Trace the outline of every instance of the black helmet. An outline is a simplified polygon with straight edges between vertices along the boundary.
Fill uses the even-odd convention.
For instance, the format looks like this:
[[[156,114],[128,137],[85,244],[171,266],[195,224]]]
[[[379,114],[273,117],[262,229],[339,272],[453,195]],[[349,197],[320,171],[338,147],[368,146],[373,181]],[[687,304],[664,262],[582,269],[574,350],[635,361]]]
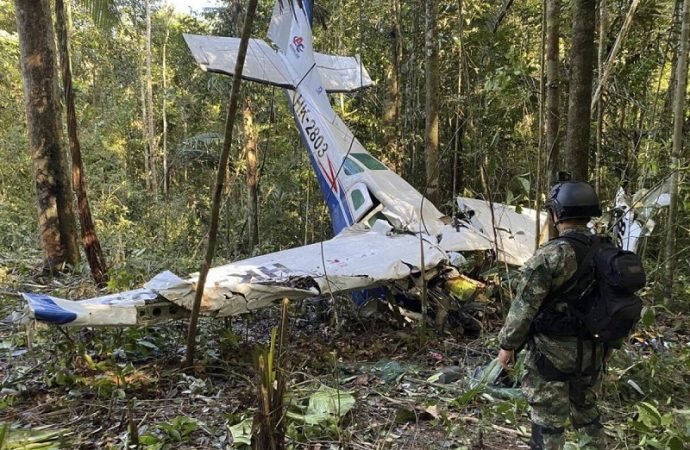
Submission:
[[[602,213],[598,196],[592,187],[588,183],[573,181],[563,181],[555,184],[549,192],[545,207],[554,212],[558,222],[571,219],[588,219],[592,217],[599,217]]]

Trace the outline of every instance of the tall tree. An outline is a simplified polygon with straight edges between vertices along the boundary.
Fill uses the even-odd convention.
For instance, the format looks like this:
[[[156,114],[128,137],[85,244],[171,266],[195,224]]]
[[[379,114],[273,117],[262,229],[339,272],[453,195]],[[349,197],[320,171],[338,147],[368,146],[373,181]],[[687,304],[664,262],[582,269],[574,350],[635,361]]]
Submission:
[[[667,299],[673,299],[673,286],[676,255],[676,239],[677,221],[676,217],[678,205],[679,171],[683,163],[682,153],[683,147],[683,128],[685,121],[685,101],[687,93],[688,61],[688,53],[690,45],[690,0],[684,0],[683,6],[682,25],[676,70],[676,78],[675,95],[673,107],[674,120],[673,129],[671,161],[672,176],[671,181],[671,199],[667,221],[667,230],[665,246],[665,291]]]
[[[73,194],[68,173],[68,166],[62,144],[60,110],[58,101],[54,35],[49,0],[15,0],[17,28],[20,44],[21,66],[31,155],[33,163],[35,187],[37,197],[40,234],[43,247],[46,267],[52,270],[66,263],[74,265],[80,260],[76,234],[76,223],[73,208]]]
[[[426,175],[426,197],[433,203],[438,205],[440,199],[439,184],[439,174],[440,170],[439,161],[439,63],[437,26],[437,0],[425,0],[426,9],[425,58],[425,78],[426,82],[425,89],[425,112],[426,116],[425,129]]]
[[[389,87],[389,91],[383,115],[385,137],[388,159],[392,162],[392,170],[399,171],[402,167],[400,144],[401,93],[401,78],[400,71],[402,56],[401,31],[400,22],[400,0],[389,0],[390,38],[391,45],[390,54],[390,65],[386,75]]]
[[[459,161],[462,156],[464,146],[463,142],[465,130],[465,115],[462,107],[463,81],[466,77],[464,75],[466,68],[466,61],[464,43],[465,42],[464,31],[464,9],[463,0],[457,0],[458,12],[458,24],[457,28],[458,38],[458,52],[457,93],[455,116],[454,147],[453,155],[452,172],[452,194],[453,200],[458,194],[458,187],[464,185],[464,170],[460,170],[459,165]],[[455,200],[453,204],[455,208]]]
[[[168,144],[168,129],[167,106],[168,85],[167,74],[167,49],[170,33],[170,24],[174,10],[171,7],[166,8],[165,35],[162,50],[162,86],[163,90],[161,115],[162,115],[163,134],[162,137],[163,168],[162,172],[163,180],[163,191],[165,196],[167,196],[169,192],[168,155],[167,142]]]
[[[157,167],[157,158],[154,119],[153,106],[152,69],[152,52],[151,47],[152,33],[151,20],[152,22],[151,4],[151,0],[145,0],[146,29],[145,48],[145,102],[146,116],[145,121],[147,144],[147,150],[149,157],[149,169],[150,173],[147,173],[148,184],[156,199],[158,194]]]
[[[569,102],[566,147],[566,166],[576,180],[588,181],[588,168],[589,160],[591,108],[594,50],[595,14],[595,0],[574,0],[571,5],[572,9],[572,41],[570,57],[570,73]]]
[[[559,137],[560,129],[560,78],[559,74],[560,58],[559,42],[560,36],[560,0],[546,0],[546,6],[546,80],[546,103],[545,108],[546,136],[545,140],[546,158],[546,182],[549,183],[556,179],[556,173],[560,168],[560,141]]]
[[[252,103],[250,95],[246,95],[244,101],[243,117],[244,119],[244,140],[246,164],[247,206],[248,242],[249,251],[252,251],[259,241],[258,214],[258,175],[257,152],[257,139],[253,116]]]
[[[677,74],[678,52],[673,51],[671,69],[671,77],[668,83],[668,87],[664,101],[664,116],[670,117],[672,112],[675,97],[674,90],[677,84],[676,76]],[[682,6],[684,0],[676,0],[674,5],[672,21],[671,22],[671,34],[678,34],[679,40],[680,38],[679,29],[682,33],[682,21],[683,13]]]
[[[599,0],[599,22],[597,63],[598,73],[598,90],[603,84],[603,73],[605,64],[606,52],[606,38],[608,30],[608,22],[607,5],[606,0]],[[603,143],[604,101],[599,101],[596,105],[597,110],[596,129],[595,173],[594,175],[595,181],[595,189],[598,195],[600,192],[600,165]]]
[[[107,265],[100,244],[92,218],[87,192],[81,153],[81,148],[77,130],[77,121],[72,82],[71,64],[69,48],[68,25],[66,6],[63,0],[55,0],[56,14],[56,26],[58,35],[59,51],[67,116],[67,126],[69,147],[72,160],[72,182],[76,191],[82,242],[94,281],[99,285],[104,285],[107,281]]]
[[[631,4],[623,24],[621,30],[617,36],[608,58],[607,64],[601,64],[598,83],[595,91],[592,97],[592,108],[596,105],[604,89],[619,50],[629,30],[636,12],[640,0],[632,0]],[[600,24],[605,23],[606,12],[605,11],[605,0],[600,3]],[[600,53],[604,51],[602,48],[601,40],[598,48]],[[601,17],[604,17],[604,23],[601,18]]]

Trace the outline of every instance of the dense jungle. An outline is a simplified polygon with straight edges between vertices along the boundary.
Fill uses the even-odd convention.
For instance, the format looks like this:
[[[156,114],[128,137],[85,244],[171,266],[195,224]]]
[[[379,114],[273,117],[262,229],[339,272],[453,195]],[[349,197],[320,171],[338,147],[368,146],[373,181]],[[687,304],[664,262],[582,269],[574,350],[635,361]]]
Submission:
[[[251,23],[251,37],[266,39],[275,1],[223,0],[214,6],[177,6],[158,0],[0,0],[0,402],[0,449],[510,449],[529,448],[529,413],[519,389],[521,362],[509,373],[499,372],[497,334],[511,304],[510,277],[520,269],[493,261],[490,251],[465,256],[473,265],[471,298],[457,299],[456,313],[440,321],[433,305],[417,308],[388,299],[357,306],[349,294],[304,299],[221,320],[204,317],[136,327],[63,327],[38,324],[28,316],[23,292],[35,292],[76,300],[138,288],[165,269],[182,276],[204,270],[209,247],[214,266],[333,238],[331,218],[282,88],[242,81],[232,108],[232,77],[200,70],[183,38],[183,33],[240,37],[245,23]],[[690,0],[419,0],[315,0],[313,32],[316,51],[338,55],[359,55],[374,84],[368,89],[330,95],[332,107],[371,154],[410,183],[449,217],[457,216],[456,196],[479,198],[521,209],[540,209],[559,170],[594,185],[609,218],[622,188],[633,198],[660,188],[671,201],[650,213],[638,250],[647,274],[641,323],[606,365],[599,405],[610,449],[690,449],[690,233],[690,193],[685,182],[690,131],[687,78],[690,20]],[[568,428],[566,449],[589,449],[587,438]],[[190,327],[196,352],[187,346]]]

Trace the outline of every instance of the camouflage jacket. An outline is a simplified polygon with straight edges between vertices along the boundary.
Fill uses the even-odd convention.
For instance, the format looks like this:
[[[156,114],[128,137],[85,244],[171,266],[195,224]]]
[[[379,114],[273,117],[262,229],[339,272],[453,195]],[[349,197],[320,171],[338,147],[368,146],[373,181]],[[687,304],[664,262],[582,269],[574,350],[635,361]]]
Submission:
[[[527,340],[534,319],[543,303],[551,293],[563,286],[577,272],[577,261],[575,251],[571,245],[565,240],[556,239],[548,242],[539,248],[533,257],[527,261],[521,271],[521,278],[518,283],[515,297],[513,301],[505,323],[499,335],[499,343],[502,348],[509,350],[520,348]],[[563,235],[575,232],[588,233],[584,226],[563,231]]]

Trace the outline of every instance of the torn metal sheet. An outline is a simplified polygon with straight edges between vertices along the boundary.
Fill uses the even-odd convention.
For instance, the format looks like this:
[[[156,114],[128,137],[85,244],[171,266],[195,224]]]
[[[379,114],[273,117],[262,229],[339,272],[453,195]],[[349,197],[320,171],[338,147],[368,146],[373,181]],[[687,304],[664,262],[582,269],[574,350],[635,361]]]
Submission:
[[[328,241],[251,258],[211,269],[208,275],[201,307],[201,313],[220,317],[240,314],[267,307],[286,296],[295,299],[346,292],[388,284],[432,269],[448,261],[446,253],[433,242],[423,241],[424,267],[421,266],[420,237],[415,235],[384,233],[357,226],[348,229],[335,238]],[[72,301],[41,294],[24,294],[32,314],[37,320],[59,325],[77,326],[120,325],[141,325],[169,319],[184,317],[192,307],[197,276],[185,280],[166,270],[145,284],[145,288],[81,301]]]
[[[498,203],[493,203],[493,216],[491,205],[488,201],[463,197],[458,197],[457,202],[461,212],[465,214],[471,224],[481,231],[493,242],[498,251],[497,259],[511,265],[521,266],[532,256],[536,248],[536,210],[522,207],[521,213],[516,212],[513,207]],[[540,212],[540,222],[541,226],[540,241],[546,236],[547,224],[547,216],[545,212]]]
[[[631,198],[625,187],[620,187],[615,198],[615,206],[612,212],[612,230],[618,245],[625,250],[636,252],[643,238],[651,234],[656,224],[652,217],[658,209],[670,205],[670,175],[651,190],[643,189],[637,191]]]
[[[377,286],[408,277],[421,269],[420,244],[419,237],[406,234],[384,234],[354,226],[328,241],[260,256],[214,268],[209,271],[202,301],[202,312],[222,316],[245,313],[268,305],[287,296],[291,298],[304,298],[319,295],[340,293]],[[196,275],[186,281],[176,279],[166,287],[160,282],[159,275],[145,286],[154,289],[163,297],[187,309],[193,304]],[[424,267],[427,271],[447,260],[446,254],[434,244],[424,241]]]

